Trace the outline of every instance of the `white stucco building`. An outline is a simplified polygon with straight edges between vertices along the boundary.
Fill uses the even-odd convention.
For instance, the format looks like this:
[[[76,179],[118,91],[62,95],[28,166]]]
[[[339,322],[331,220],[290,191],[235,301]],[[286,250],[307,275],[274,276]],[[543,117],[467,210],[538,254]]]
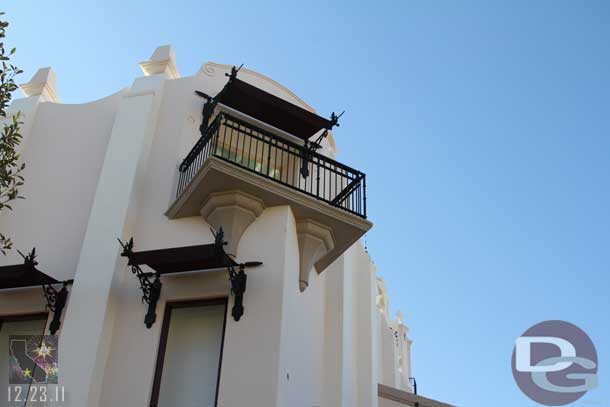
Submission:
[[[0,228],[24,254],[35,247],[37,266],[13,252],[0,260],[0,406],[24,405],[8,402],[9,336],[55,331],[59,339],[58,384],[44,384],[54,403],[33,400],[27,404],[79,407],[211,406],[300,407],[442,405],[413,395],[409,331],[400,314],[391,317],[386,289],[360,239],[372,226],[366,214],[366,182],[364,174],[337,161],[337,150],[330,131],[335,123],[315,114],[313,108],[281,84],[256,72],[208,62],[195,75],[183,77],[178,73],[172,48],[165,45],[140,65],[143,73],[130,86],[100,100],[76,105],[59,103],[53,70],[43,68],[21,88],[26,97],[14,100],[9,111],[23,114],[21,157],[27,164],[21,200],[0,217]],[[56,299],[49,311],[41,286],[69,293],[63,312]]]

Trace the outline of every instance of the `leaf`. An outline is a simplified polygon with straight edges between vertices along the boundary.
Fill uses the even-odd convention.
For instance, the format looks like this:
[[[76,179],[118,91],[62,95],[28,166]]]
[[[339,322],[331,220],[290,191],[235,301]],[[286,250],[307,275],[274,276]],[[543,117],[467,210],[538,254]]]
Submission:
[[[24,169],[26,164],[19,161],[20,157],[17,151],[22,137],[19,131],[22,124],[19,112],[12,117],[10,124],[5,123],[1,126],[0,141],[0,210],[13,210],[11,202],[17,199],[24,199],[19,193],[19,188],[24,185],[24,177],[20,174]],[[3,40],[0,45],[0,118],[7,118],[6,110],[12,99],[12,93],[18,89],[15,79],[16,75],[23,73],[20,69],[10,62],[10,57],[16,53],[16,48],[12,47],[8,53]],[[13,247],[9,237],[0,234],[0,252],[4,254]],[[0,22],[0,39],[4,39],[6,35],[6,29],[10,24],[2,18]],[[0,11],[0,18],[6,14]]]

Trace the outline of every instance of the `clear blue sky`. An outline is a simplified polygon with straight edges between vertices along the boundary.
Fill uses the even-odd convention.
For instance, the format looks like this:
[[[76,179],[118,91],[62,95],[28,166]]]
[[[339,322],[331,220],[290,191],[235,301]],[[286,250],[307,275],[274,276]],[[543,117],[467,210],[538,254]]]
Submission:
[[[369,215],[376,225],[368,236],[369,249],[390,289],[392,310],[402,309],[414,340],[414,367],[421,394],[463,406],[535,406],[514,385],[509,364],[515,338],[537,321],[560,318],[579,325],[594,339],[601,361],[600,387],[574,405],[609,406],[610,296],[610,1],[449,1],[343,2],[264,2],[163,1],[45,1],[19,0],[5,4],[12,25],[7,42],[18,47],[17,61],[24,70],[23,82],[39,67],[52,66],[58,75],[58,92],[63,101],[73,103],[99,98],[130,84],[140,73],[137,62],[147,59],[156,46],[171,43],[176,48],[179,71],[190,76],[206,61],[245,65],[285,84],[325,115],[334,110],[348,110],[335,134],[340,151],[340,160],[368,174]]]

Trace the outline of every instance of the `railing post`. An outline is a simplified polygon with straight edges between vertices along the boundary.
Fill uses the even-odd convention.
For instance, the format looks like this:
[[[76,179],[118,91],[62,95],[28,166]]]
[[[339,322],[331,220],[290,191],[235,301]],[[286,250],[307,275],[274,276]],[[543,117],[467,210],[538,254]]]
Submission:
[[[367,214],[366,201],[367,201],[366,194],[366,177],[363,173],[362,175],[363,183],[363,212],[364,218],[367,218]]]
[[[316,194],[319,198],[320,196],[319,188],[320,186],[320,167],[319,162],[316,168],[317,172],[317,178],[316,180],[317,182]],[[312,160],[312,165],[313,163],[313,158]]]
[[[271,148],[273,140],[273,139],[270,138],[269,141],[268,149],[267,166],[267,177],[269,177],[270,171],[270,166],[271,152]]]
[[[213,133],[211,143],[212,141],[212,149],[211,153],[212,157],[217,155],[218,143],[220,136],[220,129],[222,125],[222,121],[224,118],[222,114],[219,114],[218,119],[217,127]]]

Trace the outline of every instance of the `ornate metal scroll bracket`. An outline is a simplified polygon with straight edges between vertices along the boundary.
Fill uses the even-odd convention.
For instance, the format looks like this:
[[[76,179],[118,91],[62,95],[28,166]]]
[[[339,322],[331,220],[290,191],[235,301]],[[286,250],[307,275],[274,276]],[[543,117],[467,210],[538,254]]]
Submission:
[[[53,318],[49,326],[50,333],[53,335],[59,330],[61,323],[61,319],[62,313],[66,305],[68,296],[68,291],[67,286],[73,284],[74,280],[72,279],[61,282],[62,288],[58,290],[51,284],[42,284],[43,293],[46,301],[46,309],[53,313]],[[34,247],[31,252],[25,255],[20,251],[18,249],[18,252],[24,260],[24,264],[33,269],[38,265],[36,258],[36,250]]]
[[[223,247],[228,243],[224,241],[224,232],[221,226],[218,231],[211,230],[215,238],[215,244],[218,249],[221,250],[228,263],[227,269],[231,286],[231,292],[234,297],[234,304],[231,313],[235,321],[239,321],[244,313],[244,309],[243,300],[247,284],[247,276],[245,272],[245,268],[250,267],[256,267],[262,265],[262,262],[248,262],[237,265],[238,269],[237,271],[233,261],[224,251]]]
[[[138,278],[143,295],[142,296],[142,302],[148,304],[147,312],[144,321],[146,327],[150,329],[156,320],[156,307],[160,297],[162,286],[159,273],[146,273],[137,265],[133,264],[129,264],[132,273]],[[123,249],[121,256],[126,257],[131,261],[134,244],[132,237],[125,245],[119,238],[118,240]],[[154,277],[152,281],[150,279]]]
[[[232,310],[232,315],[235,321],[239,321],[244,312],[243,299],[244,294],[246,290],[247,276],[244,270],[244,266],[243,264],[239,266],[239,271],[237,272],[235,271],[235,267],[231,266],[228,267],[229,279],[231,283],[231,291],[235,298],[234,303]]]
[[[203,92],[199,91],[195,91],[195,94],[205,99],[206,101],[204,104],[202,112],[202,123],[200,127],[200,134],[204,135],[208,126],[209,121],[220,98],[226,91],[231,85],[237,77],[238,73],[243,66],[243,64],[238,67],[233,66],[230,74],[225,72],[225,76],[229,77],[229,79],[222,89],[218,93],[217,95],[213,97]]]
[[[59,330],[61,322],[61,316],[67,302],[68,294],[67,286],[73,284],[73,280],[67,280],[62,283],[62,288],[58,290],[51,285],[43,285],[43,292],[47,303],[46,308],[53,313],[53,318],[50,324],[49,330],[52,336]]]
[[[329,132],[335,126],[339,127],[340,126],[338,122],[339,118],[346,112],[344,111],[338,115],[332,112],[329,127],[324,130],[316,140],[312,142],[305,140],[301,155],[302,160],[302,164],[300,172],[303,178],[307,178],[309,175],[309,163],[313,155],[317,150],[321,148],[321,144],[322,140],[328,136]]]

